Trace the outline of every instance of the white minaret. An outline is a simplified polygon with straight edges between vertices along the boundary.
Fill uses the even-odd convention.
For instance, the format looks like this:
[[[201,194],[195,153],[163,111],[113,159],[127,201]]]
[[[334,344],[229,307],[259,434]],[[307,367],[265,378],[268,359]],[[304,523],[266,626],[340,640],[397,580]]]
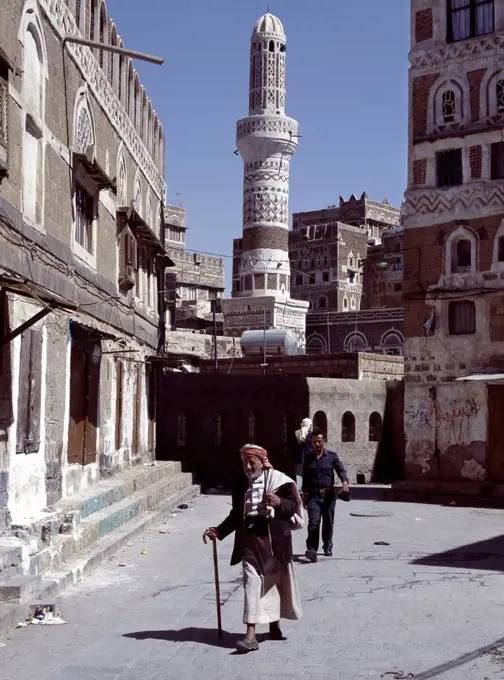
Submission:
[[[244,162],[242,254],[233,300],[223,300],[225,332],[229,335],[240,335],[244,330],[259,329],[270,328],[290,328],[297,334],[299,351],[304,352],[307,302],[290,299],[290,270],[288,249],[289,197],[289,177],[290,161],[298,147],[298,122],[285,114],[286,94],[286,39],[282,23],[278,18],[268,12],[255,23],[251,38],[250,61],[249,115],[237,122],[237,147]]]

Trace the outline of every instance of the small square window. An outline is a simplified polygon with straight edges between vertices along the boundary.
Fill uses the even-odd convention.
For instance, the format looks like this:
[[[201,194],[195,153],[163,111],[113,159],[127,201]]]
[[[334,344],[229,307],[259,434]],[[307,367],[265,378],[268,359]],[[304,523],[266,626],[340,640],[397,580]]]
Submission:
[[[476,333],[476,320],[475,303],[472,301],[458,301],[449,303],[449,335],[468,335]]]
[[[462,149],[450,149],[452,150],[441,151],[436,154],[437,170],[437,186],[441,188],[451,187],[461,185],[463,181],[462,166]]]
[[[491,179],[494,180],[500,179],[504,179],[504,142],[499,142],[491,145]]]
[[[325,282],[329,282],[329,273],[330,272],[324,271],[322,275],[322,280]]]
[[[504,262],[504,236],[500,236],[498,240],[498,261],[500,262]]]

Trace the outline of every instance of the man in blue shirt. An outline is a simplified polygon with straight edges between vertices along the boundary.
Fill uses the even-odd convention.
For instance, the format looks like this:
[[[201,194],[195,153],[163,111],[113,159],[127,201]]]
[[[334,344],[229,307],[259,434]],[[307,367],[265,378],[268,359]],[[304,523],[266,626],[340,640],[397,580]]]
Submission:
[[[336,453],[325,448],[325,437],[322,430],[314,428],[312,432],[312,440],[313,452],[307,454],[304,461],[302,490],[303,494],[303,502],[308,512],[308,532],[306,556],[311,562],[317,562],[317,555],[320,537],[320,527],[322,522],[322,537],[324,554],[328,557],[332,556],[334,519],[336,497],[334,473],[335,471],[342,483],[342,493],[349,495],[348,476],[342,462]]]

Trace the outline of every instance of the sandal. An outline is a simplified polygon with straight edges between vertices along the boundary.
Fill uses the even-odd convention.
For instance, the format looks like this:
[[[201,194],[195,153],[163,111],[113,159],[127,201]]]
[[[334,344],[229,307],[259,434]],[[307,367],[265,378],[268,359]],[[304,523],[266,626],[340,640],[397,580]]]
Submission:
[[[283,636],[283,634],[279,626],[275,626],[270,628],[269,632],[271,640],[280,641],[287,639]]]
[[[251,640],[246,637],[240,641],[236,644],[236,648],[237,652],[241,654],[245,654],[252,651],[258,651],[259,647],[257,640]]]

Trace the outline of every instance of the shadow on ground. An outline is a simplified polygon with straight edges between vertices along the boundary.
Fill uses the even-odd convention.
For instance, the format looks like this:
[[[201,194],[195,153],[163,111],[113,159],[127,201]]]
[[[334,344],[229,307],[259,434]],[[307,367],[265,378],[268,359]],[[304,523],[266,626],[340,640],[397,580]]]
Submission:
[[[490,570],[499,571],[504,571],[504,535],[500,535],[493,538],[459,547],[451,550],[415,559],[411,564],[417,565]]]
[[[501,638],[488,645],[484,646],[450,661],[422,672],[414,676],[415,680],[430,680],[438,677],[454,669],[487,655],[491,656],[496,663],[502,663],[502,656],[500,649],[504,644],[504,638]]]
[[[222,639],[218,638],[218,633],[216,629],[210,629],[191,627],[178,630],[170,630],[142,631],[124,634],[123,637],[138,640],[163,640],[169,642],[191,642],[228,649],[235,649],[236,644],[239,640],[243,639],[244,633],[230,633],[224,630]],[[258,642],[263,641],[263,636],[258,636]]]

